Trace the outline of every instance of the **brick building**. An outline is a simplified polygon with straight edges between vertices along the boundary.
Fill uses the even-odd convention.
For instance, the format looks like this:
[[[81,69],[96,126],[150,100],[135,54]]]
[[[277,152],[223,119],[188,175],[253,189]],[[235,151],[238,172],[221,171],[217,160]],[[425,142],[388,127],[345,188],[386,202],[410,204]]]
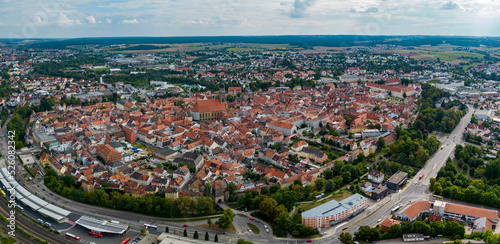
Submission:
[[[105,162],[106,163],[110,163],[118,161],[121,161],[121,153],[108,144],[102,144],[104,145],[99,145],[96,147],[96,151],[97,155],[101,157]]]
[[[126,140],[131,143],[135,142],[137,140],[137,136],[134,130],[133,130],[129,127],[127,126],[123,128],[123,129],[125,136]]]

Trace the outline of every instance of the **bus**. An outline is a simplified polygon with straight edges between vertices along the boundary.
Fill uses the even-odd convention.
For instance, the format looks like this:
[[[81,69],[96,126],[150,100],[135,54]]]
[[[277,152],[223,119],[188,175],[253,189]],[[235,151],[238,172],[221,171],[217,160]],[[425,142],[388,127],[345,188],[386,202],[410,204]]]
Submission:
[[[1,193],[4,197],[6,195],[4,191],[2,190],[0,190]]]
[[[88,234],[91,236],[99,238],[102,238],[104,236],[102,234],[90,231]]]
[[[433,198],[439,200],[443,200],[443,197],[438,195],[433,195]]]
[[[150,229],[157,230],[158,228],[158,226],[148,224],[144,224],[144,226],[146,229]]]
[[[121,243],[120,241],[120,244],[126,244],[130,242],[130,238],[128,238],[124,239]]]
[[[77,236],[70,233],[66,233],[66,237],[68,237],[75,240],[80,241],[81,240],[80,237]]]
[[[399,210],[402,206],[403,205],[398,205],[400,206],[397,206],[392,209],[391,208],[391,212],[395,212]]]
[[[420,181],[424,176],[424,174],[422,173],[419,178]]]

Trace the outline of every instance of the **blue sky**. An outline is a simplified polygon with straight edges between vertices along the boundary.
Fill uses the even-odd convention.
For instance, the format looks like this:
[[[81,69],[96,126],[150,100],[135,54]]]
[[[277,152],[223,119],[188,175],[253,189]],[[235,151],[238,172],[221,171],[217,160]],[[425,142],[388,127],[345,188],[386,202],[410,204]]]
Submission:
[[[395,0],[246,0],[100,0],[0,0],[0,38],[61,38],[119,36],[193,36],[248,35],[322,35],[331,34],[392,35],[455,35],[500,36],[500,0],[450,1],[420,0],[405,1]]]

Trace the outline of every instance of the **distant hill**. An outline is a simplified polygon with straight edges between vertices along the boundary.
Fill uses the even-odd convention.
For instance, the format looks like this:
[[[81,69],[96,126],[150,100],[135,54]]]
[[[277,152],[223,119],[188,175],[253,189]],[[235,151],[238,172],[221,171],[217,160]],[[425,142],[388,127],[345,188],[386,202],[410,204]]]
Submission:
[[[148,45],[140,44],[142,45],[131,46],[123,48],[112,49],[115,50],[126,51],[143,50],[151,50],[162,49],[169,48],[169,46],[164,46]]]
[[[345,35],[289,35],[287,36],[210,36],[188,37],[114,37],[92,38],[81,38],[61,40],[44,40],[41,42],[25,45],[32,48],[59,49],[74,45],[101,44],[101,45],[124,44],[163,44],[186,43],[255,43],[278,44],[288,44],[303,47],[321,46],[338,47],[361,46],[371,46],[379,44],[390,44],[406,46],[435,45],[447,43],[452,45],[478,47],[481,45],[492,47],[500,47],[500,37],[483,37],[461,36],[367,36]]]

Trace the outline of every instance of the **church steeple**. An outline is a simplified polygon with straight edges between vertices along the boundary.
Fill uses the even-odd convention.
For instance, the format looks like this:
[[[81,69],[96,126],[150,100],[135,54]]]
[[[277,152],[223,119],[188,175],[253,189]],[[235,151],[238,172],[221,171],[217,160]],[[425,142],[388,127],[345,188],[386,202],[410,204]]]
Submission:
[[[226,103],[226,92],[224,83],[220,83],[219,86],[219,99],[221,103]]]

